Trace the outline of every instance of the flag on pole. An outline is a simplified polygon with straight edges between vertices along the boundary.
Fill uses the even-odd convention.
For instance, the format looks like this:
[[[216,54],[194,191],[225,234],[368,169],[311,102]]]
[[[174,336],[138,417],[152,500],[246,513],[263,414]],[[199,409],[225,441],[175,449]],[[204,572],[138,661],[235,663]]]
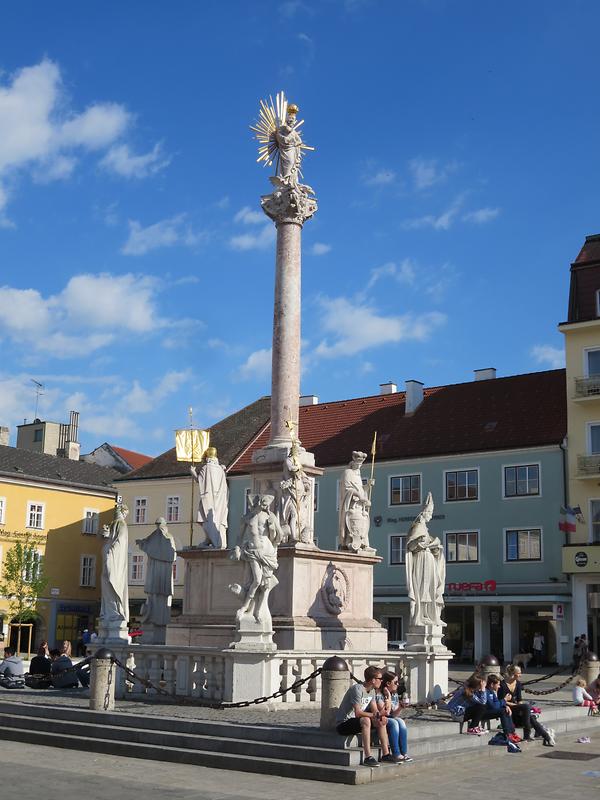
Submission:
[[[576,510],[568,506],[566,507],[561,506],[560,510],[559,529],[560,530],[565,533],[576,533]]]
[[[374,434],[373,441],[372,440],[371,454],[374,460],[376,453],[377,432],[375,430]]]
[[[176,430],[176,456],[178,461],[185,461],[199,463],[202,459],[206,450],[209,446],[210,434],[209,430],[204,430],[185,428]]]

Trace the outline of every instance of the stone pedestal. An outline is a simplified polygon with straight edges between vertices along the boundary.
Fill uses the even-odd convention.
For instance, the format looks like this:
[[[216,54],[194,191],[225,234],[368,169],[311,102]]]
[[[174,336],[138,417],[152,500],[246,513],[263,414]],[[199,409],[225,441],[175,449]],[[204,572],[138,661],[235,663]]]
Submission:
[[[444,631],[443,627],[434,625],[418,626],[409,626],[406,646],[407,668],[409,675],[409,682],[412,702],[435,702],[448,693],[448,663],[455,655],[443,645],[441,641]]]
[[[294,546],[281,546],[278,551],[279,568],[276,574],[279,584],[270,592],[269,602],[273,623],[274,641],[278,648],[288,650],[338,650],[387,651],[387,632],[373,618],[373,566],[381,560],[377,557],[361,556],[345,551],[322,551],[317,548],[298,544]],[[235,617],[240,601],[227,587],[231,584],[245,582],[243,563],[230,560],[228,551],[189,549],[180,553],[186,566],[183,614],[167,627],[167,643],[175,645],[227,647],[234,641],[236,630]],[[257,636],[256,644],[263,644]]]
[[[161,645],[166,643],[166,636],[167,626],[160,626],[149,623],[143,623],[143,634],[138,639],[138,644],[154,644]]]

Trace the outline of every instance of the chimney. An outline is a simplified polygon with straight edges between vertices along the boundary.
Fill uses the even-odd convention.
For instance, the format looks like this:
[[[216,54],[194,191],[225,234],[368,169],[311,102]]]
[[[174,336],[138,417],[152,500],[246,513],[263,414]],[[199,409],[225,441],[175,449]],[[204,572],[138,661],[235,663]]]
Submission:
[[[0,426],[0,446],[9,446],[9,428],[5,426]]]
[[[319,401],[319,397],[315,395],[302,395],[299,399],[299,406],[305,406],[316,405]]]
[[[380,395],[384,395],[397,393],[397,386],[394,382],[390,381],[390,382],[380,384]]]
[[[496,378],[496,368],[486,368],[482,369],[478,369],[474,370],[474,380],[477,381],[488,380]]]
[[[423,401],[423,383],[415,380],[407,380],[405,383],[405,414],[408,415],[413,413]]]

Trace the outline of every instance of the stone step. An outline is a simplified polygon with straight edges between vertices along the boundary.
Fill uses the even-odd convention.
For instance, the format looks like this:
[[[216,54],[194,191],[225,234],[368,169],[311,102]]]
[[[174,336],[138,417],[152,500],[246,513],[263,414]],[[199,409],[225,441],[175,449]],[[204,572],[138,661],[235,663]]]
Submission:
[[[236,737],[238,726],[230,729],[230,736],[223,738],[207,734],[185,734],[169,731],[152,730],[116,725],[105,725],[95,722],[64,720],[57,717],[50,719],[37,716],[19,715],[0,712],[0,728],[44,731],[42,732],[87,738],[99,738],[120,742],[127,742],[160,746],[196,751],[219,752],[258,758],[267,758],[344,766],[359,765],[361,760],[361,750],[357,747],[341,749],[299,746],[298,745],[250,740]]]
[[[387,765],[373,769],[360,766],[362,750],[356,746],[359,741],[295,725],[246,725],[208,720],[199,720],[115,711],[110,713],[96,712],[83,708],[5,701],[0,702],[0,738],[44,745],[162,761],[170,761],[226,769],[349,784],[359,784],[399,778],[408,770],[420,772],[442,764],[444,758],[472,758],[475,749],[479,760],[486,753],[490,757],[505,753],[505,747],[488,747],[489,735],[478,737],[458,734],[458,724],[443,719],[409,721],[409,749],[416,761],[408,765]],[[561,735],[588,730],[599,725],[600,720],[588,716],[585,709],[567,705],[563,707],[546,707],[541,719],[557,732],[559,747]],[[373,755],[380,755],[380,749],[374,746]],[[525,747],[541,747],[536,743]]]

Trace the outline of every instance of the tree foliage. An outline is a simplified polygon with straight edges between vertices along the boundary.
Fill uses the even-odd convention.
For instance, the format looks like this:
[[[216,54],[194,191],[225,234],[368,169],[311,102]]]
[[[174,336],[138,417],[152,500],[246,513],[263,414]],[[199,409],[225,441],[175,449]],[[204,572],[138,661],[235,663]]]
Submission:
[[[43,592],[48,582],[43,573],[43,558],[31,540],[31,536],[25,536],[23,540],[14,544],[12,548],[6,553],[2,568],[2,575],[0,581],[0,595],[7,598],[11,620],[20,623],[35,619],[38,599]]]

